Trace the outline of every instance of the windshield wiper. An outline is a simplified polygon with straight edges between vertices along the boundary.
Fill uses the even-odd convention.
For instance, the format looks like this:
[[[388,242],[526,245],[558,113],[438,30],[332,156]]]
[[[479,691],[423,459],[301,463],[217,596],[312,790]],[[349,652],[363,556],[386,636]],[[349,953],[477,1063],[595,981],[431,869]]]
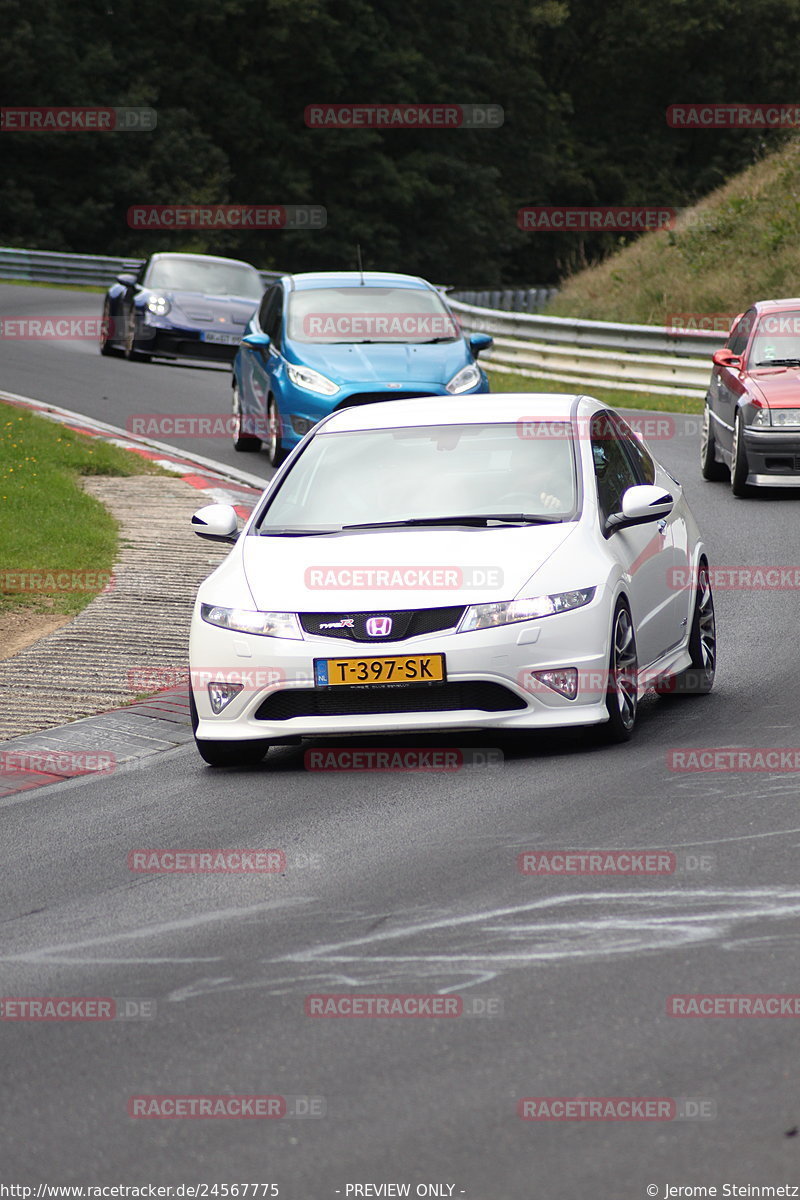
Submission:
[[[760,361],[755,364],[757,367],[764,366],[800,366],[800,359],[794,358],[788,358],[786,359],[773,359]]]
[[[285,527],[260,527],[259,536],[299,537],[308,536],[323,536],[341,532],[342,526],[315,527],[301,526],[289,526]]]
[[[466,526],[486,526],[492,521],[511,524],[549,524],[562,523],[562,517],[551,515],[537,515],[522,513],[515,514],[475,514],[440,517],[420,517],[401,520],[347,525],[342,526],[343,531],[400,527],[461,525]]]

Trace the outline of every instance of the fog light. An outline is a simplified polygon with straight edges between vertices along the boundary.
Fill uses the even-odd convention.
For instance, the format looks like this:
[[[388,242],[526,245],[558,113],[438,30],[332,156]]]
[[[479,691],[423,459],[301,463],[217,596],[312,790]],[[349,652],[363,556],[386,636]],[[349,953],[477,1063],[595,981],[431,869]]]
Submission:
[[[314,426],[315,422],[306,419],[298,416],[292,415],[290,419],[294,432],[303,437]]]
[[[243,689],[243,684],[237,683],[212,682],[208,684],[208,691],[211,707],[214,714],[218,715]]]
[[[531,672],[533,676],[546,686],[570,700],[574,700],[577,696],[578,688],[578,671],[575,667]]]

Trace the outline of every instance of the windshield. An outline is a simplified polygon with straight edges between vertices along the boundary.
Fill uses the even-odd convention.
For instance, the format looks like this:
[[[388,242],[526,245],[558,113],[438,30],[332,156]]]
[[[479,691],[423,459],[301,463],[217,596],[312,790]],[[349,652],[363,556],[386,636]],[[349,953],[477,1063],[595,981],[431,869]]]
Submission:
[[[153,263],[149,271],[147,287],[174,291],[185,291],[215,295],[230,295],[259,301],[264,290],[259,274],[255,269],[244,264],[221,263],[210,261],[164,258]]]
[[[320,434],[311,441],[271,501],[259,528],[263,535],[277,529],[317,527],[330,530],[352,525],[476,515],[523,514],[557,519],[573,519],[576,508],[575,462],[571,429],[567,423],[547,423],[548,437],[521,438],[516,424],[452,425]]]
[[[766,313],[759,318],[749,357],[749,366],[779,365],[784,362],[797,363],[800,359],[800,309],[776,313]]]
[[[288,306],[288,338],[302,342],[318,342],[323,344],[388,342],[401,344],[452,341],[460,335],[454,319],[437,293],[427,288],[368,287],[321,288],[297,291],[291,294]]]

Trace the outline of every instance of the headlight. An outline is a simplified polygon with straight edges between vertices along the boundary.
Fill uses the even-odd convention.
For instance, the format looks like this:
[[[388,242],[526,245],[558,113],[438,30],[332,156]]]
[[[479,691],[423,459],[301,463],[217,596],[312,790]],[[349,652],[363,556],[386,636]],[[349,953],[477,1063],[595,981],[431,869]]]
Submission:
[[[295,385],[316,393],[326,395],[333,395],[339,390],[339,386],[320,373],[307,367],[288,364],[287,371],[289,378]]]
[[[499,626],[565,612],[588,604],[594,597],[597,588],[592,587],[556,594],[522,599],[506,602],[498,602],[476,605],[468,608],[457,632],[463,632]]]
[[[206,604],[201,604],[201,616],[204,621],[218,627],[245,633],[299,640],[303,639],[296,614],[292,613],[254,611]]]
[[[800,408],[789,408],[779,409],[762,409],[756,414],[757,418],[764,416],[762,420],[754,419],[752,424],[758,427],[771,425],[775,427],[795,427],[800,426]]]
[[[456,394],[467,391],[481,382],[481,377],[480,372],[477,366],[473,364],[469,364],[460,370],[449,382],[446,386],[447,393]]]
[[[147,300],[146,305],[149,311],[155,315],[160,316],[164,316],[170,312],[171,304],[167,297],[162,295],[151,295]]]

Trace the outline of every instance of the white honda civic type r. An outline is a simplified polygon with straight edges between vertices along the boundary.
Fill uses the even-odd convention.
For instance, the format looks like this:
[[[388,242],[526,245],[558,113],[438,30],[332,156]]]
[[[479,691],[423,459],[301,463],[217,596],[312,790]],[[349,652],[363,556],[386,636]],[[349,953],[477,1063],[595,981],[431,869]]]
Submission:
[[[651,686],[660,692],[706,693],[713,685],[716,657],[715,618],[705,546],[678,484],[615,411],[588,396],[494,394],[469,397],[412,399],[337,410],[311,430],[274,477],[239,534],[233,508],[214,504],[195,513],[192,526],[201,536],[234,543],[230,554],[199,589],[191,630],[190,653],[192,717],[198,750],[209,765],[242,765],[259,761],[270,745],[308,736],[488,729],[512,731],[603,724],[612,741],[628,740],[634,728],[639,697]]]

